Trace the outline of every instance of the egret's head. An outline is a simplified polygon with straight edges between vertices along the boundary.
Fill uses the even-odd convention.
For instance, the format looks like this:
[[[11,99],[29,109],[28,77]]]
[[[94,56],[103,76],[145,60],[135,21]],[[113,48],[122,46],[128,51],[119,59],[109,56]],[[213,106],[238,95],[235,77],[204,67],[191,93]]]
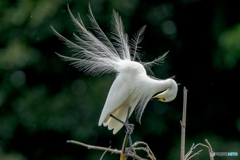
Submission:
[[[159,92],[152,97],[152,99],[153,99],[164,102],[169,102],[175,99],[176,95],[177,95],[178,87],[175,81],[171,79],[171,84],[169,88],[164,91],[160,92]]]

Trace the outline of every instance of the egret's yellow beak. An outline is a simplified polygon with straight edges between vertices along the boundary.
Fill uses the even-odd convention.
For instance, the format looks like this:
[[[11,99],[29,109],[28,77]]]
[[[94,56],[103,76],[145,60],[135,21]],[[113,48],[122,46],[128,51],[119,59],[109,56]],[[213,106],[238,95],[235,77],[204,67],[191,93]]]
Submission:
[[[167,99],[163,98],[160,98],[157,100],[162,101],[163,101],[163,102]]]
[[[150,99],[160,101],[164,102],[166,99],[164,98],[159,98],[157,96],[153,97]]]

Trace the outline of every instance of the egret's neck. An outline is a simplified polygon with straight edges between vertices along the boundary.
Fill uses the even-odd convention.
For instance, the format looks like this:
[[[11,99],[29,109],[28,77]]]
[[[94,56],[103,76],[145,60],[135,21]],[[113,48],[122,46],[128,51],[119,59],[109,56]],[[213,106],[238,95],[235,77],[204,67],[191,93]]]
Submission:
[[[145,87],[151,87],[151,90],[154,92],[151,94],[155,94],[155,93],[164,91],[168,89],[170,90],[168,91],[175,90],[177,89],[177,85],[175,81],[172,79],[161,80],[157,80],[150,78],[148,80],[148,86]]]

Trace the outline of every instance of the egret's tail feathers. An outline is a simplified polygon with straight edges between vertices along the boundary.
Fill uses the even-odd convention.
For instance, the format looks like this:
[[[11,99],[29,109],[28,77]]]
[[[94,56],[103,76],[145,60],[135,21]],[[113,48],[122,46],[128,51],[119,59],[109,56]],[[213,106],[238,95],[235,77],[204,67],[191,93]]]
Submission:
[[[103,122],[100,117],[99,124],[97,125],[101,126],[102,122],[104,126],[108,126],[108,129],[111,130],[113,129],[113,134],[116,134],[123,126],[123,124],[113,118],[109,116],[107,116]],[[122,121],[125,122],[127,117],[128,109],[128,107],[120,107],[120,108],[113,112],[112,115],[116,117]],[[129,112],[129,116],[131,115],[134,109],[131,109],[130,114]]]
[[[113,118],[109,118],[109,120],[105,123],[102,124],[106,127],[108,126],[108,129],[111,130],[113,129],[113,134],[116,134],[123,126],[124,125]]]
[[[121,123],[112,118],[110,119],[112,119],[110,123],[108,124],[111,125],[111,123],[114,123],[113,132],[113,134],[116,134],[124,125]],[[110,128],[109,127],[109,129],[110,129]]]
[[[108,129],[111,130],[113,129],[113,134],[116,134],[123,126],[123,124],[114,119],[115,118],[109,117],[110,118],[102,123],[97,124],[100,126],[103,124],[103,126],[107,127],[108,125]]]

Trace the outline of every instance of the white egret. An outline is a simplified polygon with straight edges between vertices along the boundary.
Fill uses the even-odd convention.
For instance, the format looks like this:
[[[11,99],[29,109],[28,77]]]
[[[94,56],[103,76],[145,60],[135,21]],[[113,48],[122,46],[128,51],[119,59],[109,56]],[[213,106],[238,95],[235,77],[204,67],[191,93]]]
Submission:
[[[131,105],[130,116],[136,108],[137,121],[140,123],[143,112],[149,100],[152,98],[165,102],[172,101],[176,96],[178,88],[176,82],[172,79],[161,80],[147,75],[146,70],[152,73],[150,67],[161,63],[164,59],[167,53],[151,62],[141,62],[138,54],[139,44],[142,40],[145,26],[141,28],[130,42],[128,42],[128,37],[126,33],[124,33],[124,29],[121,18],[118,13],[113,10],[111,34],[112,43],[101,29],[95,19],[89,6],[89,14],[88,16],[91,22],[96,35],[96,36],[86,29],[79,14],[77,19],[75,18],[68,7],[70,15],[79,33],[78,37],[74,32],[73,34],[76,40],[76,44],[70,41],[61,35],[52,27],[53,30],[58,37],[65,42],[65,44],[76,52],[72,57],[69,57],[57,54],[66,61],[71,61],[72,65],[90,75],[100,75],[104,73],[113,73],[117,76],[111,87],[101,114],[98,125],[108,126],[109,130],[113,129],[113,134],[115,134],[122,128],[123,124],[119,122],[110,116],[111,114],[121,120],[125,122],[129,106]],[[135,61],[136,59],[140,62]]]

